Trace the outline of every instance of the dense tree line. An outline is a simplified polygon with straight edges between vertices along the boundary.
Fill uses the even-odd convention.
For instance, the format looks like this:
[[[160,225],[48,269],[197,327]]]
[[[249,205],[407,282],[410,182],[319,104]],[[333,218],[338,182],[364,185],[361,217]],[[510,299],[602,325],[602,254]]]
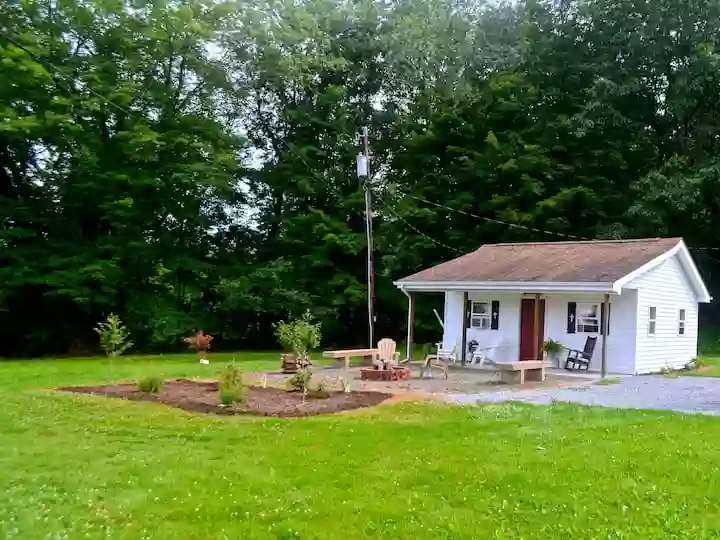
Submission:
[[[372,136],[377,280],[378,333],[403,339],[406,301],[391,281],[487,242],[684,235],[712,288],[717,288],[720,235],[720,3],[715,0],[531,0],[507,4],[436,0],[251,0],[238,3],[206,0],[29,0],[0,7],[0,355],[38,355],[97,350],[93,326],[112,311],[128,325],[138,350],[169,350],[195,325],[213,333],[220,347],[273,347],[272,322],[309,308],[323,323],[325,344],[359,345],[366,341],[365,241],[363,187],[354,173],[359,133],[366,124]],[[419,304],[418,339],[431,341],[440,333],[430,311],[438,299],[429,297]]]

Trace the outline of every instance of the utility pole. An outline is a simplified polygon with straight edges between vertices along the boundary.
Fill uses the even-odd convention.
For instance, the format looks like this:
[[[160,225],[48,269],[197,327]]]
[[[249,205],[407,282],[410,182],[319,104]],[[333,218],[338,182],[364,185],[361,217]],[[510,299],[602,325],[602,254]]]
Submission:
[[[368,127],[363,127],[363,153],[357,156],[357,173],[359,178],[364,178],[365,211],[367,243],[367,276],[368,296],[367,300],[368,316],[368,326],[369,348],[374,348],[375,344],[374,335],[374,325],[375,321],[374,308],[374,275],[373,252],[372,208],[369,142]]]

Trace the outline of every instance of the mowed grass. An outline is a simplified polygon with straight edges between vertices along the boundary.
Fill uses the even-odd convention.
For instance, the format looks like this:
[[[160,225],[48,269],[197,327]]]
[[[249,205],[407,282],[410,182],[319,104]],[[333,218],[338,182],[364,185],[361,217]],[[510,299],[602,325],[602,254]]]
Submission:
[[[513,404],[473,407],[412,403],[388,405],[358,413],[293,420],[217,417],[192,414],[160,405],[56,393],[49,387],[128,379],[152,373],[176,376],[211,376],[233,355],[215,356],[210,366],[199,366],[191,356],[153,357],[107,361],[102,359],[10,362],[0,364],[0,538],[137,539],[387,539],[714,538],[720,536],[720,418],[567,406],[537,407]],[[277,369],[278,354],[234,354],[247,369]]]
[[[697,368],[691,371],[681,372],[682,375],[690,376],[711,377],[720,377],[720,356],[701,356],[696,361]]]

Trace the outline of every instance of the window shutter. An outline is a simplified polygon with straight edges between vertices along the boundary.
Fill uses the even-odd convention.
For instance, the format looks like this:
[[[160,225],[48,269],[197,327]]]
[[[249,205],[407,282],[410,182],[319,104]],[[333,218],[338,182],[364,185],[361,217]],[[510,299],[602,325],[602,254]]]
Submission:
[[[567,330],[567,334],[574,334],[576,331],[576,302],[568,302]]]
[[[491,330],[499,330],[499,305],[500,305],[499,301],[492,301],[491,306]]]
[[[470,300],[469,300],[468,300],[465,307],[466,325],[467,329],[471,327],[472,301]]]

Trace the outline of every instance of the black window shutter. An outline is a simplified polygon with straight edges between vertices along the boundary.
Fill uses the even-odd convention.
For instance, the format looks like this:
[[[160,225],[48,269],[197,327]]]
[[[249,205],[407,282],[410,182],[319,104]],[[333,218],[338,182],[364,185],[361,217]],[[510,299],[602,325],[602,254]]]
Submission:
[[[491,306],[491,330],[499,330],[499,308],[500,304],[499,301],[492,301]]]
[[[569,334],[574,334],[576,331],[576,302],[568,302],[567,332]]]
[[[466,327],[469,328],[471,327],[472,302],[473,301],[469,300],[468,300],[466,304],[466,309],[465,313],[466,317]]]

